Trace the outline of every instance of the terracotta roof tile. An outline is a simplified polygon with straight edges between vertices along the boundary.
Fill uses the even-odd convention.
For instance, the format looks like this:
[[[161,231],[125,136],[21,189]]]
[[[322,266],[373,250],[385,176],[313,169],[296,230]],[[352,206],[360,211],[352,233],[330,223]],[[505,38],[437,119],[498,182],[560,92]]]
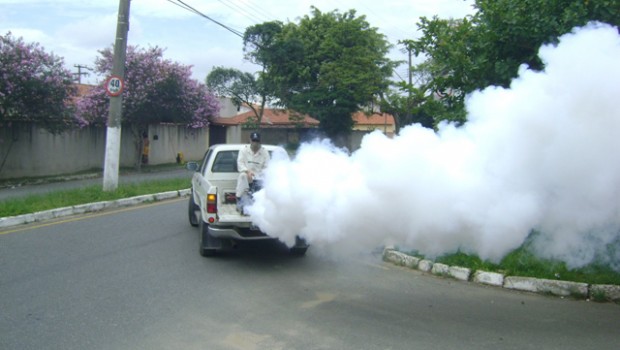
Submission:
[[[297,123],[288,119],[291,114],[290,110],[274,109],[265,109],[263,115],[261,122],[261,125],[265,127],[291,127]],[[254,113],[253,110],[230,117],[220,117],[212,119],[212,123],[218,125],[225,125],[229,126],[242,124],[247,122],[249,118],[254,117]],[[315,127],[319,125],[319,121],[307,115],[303,115],[303,124],[308,127]]]
[[[395,123],[394,117],[390,114],[386,113],[373,113],[372,115],[368,115],[361,111],[354,113],[352,117],[355,123],[359,125],[383,125],[387,123],[389,125],[394,125]]]
[[[83,96],[85,95],[96,86],[84,84],[75,84],[75,85],[77,89],[77,96]]]
[[[95,86],[94,85],[80,84],[76,84],[78,83],[74,84],[74,85],[76,89],[76,95],[71,97],[69,101],[74,104],[77,103],[78,99],[88,94]]]

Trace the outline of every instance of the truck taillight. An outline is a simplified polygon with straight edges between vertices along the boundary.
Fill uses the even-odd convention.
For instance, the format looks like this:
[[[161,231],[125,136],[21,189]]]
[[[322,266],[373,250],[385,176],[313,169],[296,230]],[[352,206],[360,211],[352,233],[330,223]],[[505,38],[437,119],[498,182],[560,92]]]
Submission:
[[[207,204],[206,202],[207,212],[210,213],[217,213],[217,195],[215,194],[208,194],[207,197]]]

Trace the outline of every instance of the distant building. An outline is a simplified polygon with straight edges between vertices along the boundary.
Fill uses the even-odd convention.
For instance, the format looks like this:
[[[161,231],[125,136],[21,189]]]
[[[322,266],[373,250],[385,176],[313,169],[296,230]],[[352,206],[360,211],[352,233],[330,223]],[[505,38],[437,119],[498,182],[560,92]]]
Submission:
[[[225,143],[245,143],[249,138],[249,134],[256,129],[260,129],[262,134],[262,141],[265,143],[280,144],[290,144],[299,143],[302,138],[312,130],[316,129],[319,125],[319,121],[307,115],[303,115],[290,110],[266,108],[263,113],[260,125],[257,124],[257,120],[253,111],[249,111],[234,115],[224,116],[212,119],[210,125],[210,144]]]
[[[379,130],[389,137],[393,137],[395,133],[395,122],[394,118],[391,114],[385,113],[374,112],[373,114],[367,114],[361,111],[352,114],[352,118],[354,122],[353,131],[362,131],[371,132],[375,130]]]
[[[209,127],[210,144],[227,143],[242,143],[247,142],[250,133],[259,127],[263,136],[263,142],[277,144],[297,143],[312,136],[320,135],[317,131],[320,121],[308,115],[303,115],[290,110],[283,109],[265,108],[260,126],[256,124],[256,116],[249,106],[244,104],[238,108],[234,106],[229,98],[220,98],[222,109],[219,117],[212,119]],[[345,141],[340,142],[350,149],[358,148],[363,136],[372,131],[379,130],[389,137],[393,137],[395,133],[395,121],[393,115],[376,111],[371,114],[360,111],[353,114],[352,118],[354,123],[352,132]],[[254,107],[258,109],[259,105]]]
[[[303,115],[290,110],[265,108],[263,114],[260,127],[261,129],[278,128],[303,128],[318,127],[319,121],[306,114]],[[253,126],[256,122],[256,117],[253,111],[248,111],[233,116],[213,118],[212,123],[219,125],[224,125],[231,126],[236,125]]]
[[[90,92],[95,86],[94,85],[82,84],[78,84],[76,83],[75,85],[77,89],[77,96],[79,97],[84,96]]]

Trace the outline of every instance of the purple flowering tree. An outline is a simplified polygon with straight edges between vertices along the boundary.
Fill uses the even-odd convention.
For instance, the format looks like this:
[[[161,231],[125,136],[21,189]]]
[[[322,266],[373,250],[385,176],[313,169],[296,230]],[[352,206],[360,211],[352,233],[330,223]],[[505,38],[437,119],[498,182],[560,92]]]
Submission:
[[[52,132],[59,132],[75,125],[71,102],[77,92],[72,80],[72,74],[64,68],[64,62],[62,58],[45,52],[43,48],[37,43],[24,43],[22,38],[14,38],[10,32],[0,38],[0,126],[4,127],[9,126],[13,122],[31,122],[42,126]]]
[[[191,128],[202,128],[208,126],[210,117],[219,115],[219,101],[207,90],[206,86],[191,78],[191,67],[163,59],[163,50],[157,47],[145,49],[129,46],[127,50],[123,96],[122,124],[130,127],[136,146],[136,151],[140,154],[142,147],[142,133],[148,129],[148,125],[154,123],[171,123],[184,124]],[[103,81],[77,102],[77,117],[81,125],[106,125],[108,114],[109,101]],[[95,63],[95,70],[102,75],[107,75],[111,74],[113,62],[113,50],[109,48],[100,51],[100,56]]]

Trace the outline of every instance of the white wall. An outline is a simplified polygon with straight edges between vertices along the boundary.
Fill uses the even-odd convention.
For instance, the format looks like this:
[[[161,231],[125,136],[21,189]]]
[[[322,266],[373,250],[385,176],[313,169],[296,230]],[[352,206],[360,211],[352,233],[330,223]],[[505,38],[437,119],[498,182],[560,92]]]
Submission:
[[[178,153],[183,153],[184,160],[196,160],[201,159],[208,146],[208,129],[193,129],[182,126],[172,125],[151,125],[149,129],[150,149],[149,164],[162,164],[174,162]]]
[[[10,126],[4,125],[0,127],[0,179],[49,176],[66,174],[95,169],[102,169],[104,160],[106,128],[90,127],[79,129],[74,129],[58,134],[52,134],[33,124],[14,123]],[[177,153],[182,152],[185,160],[196,160],[201,158],[208,146],[208,129],[190,129],[180,125],[151,125],[149,129],[150,149],[149,164],[163,164],[176,162]],[[135,164],[137,155],[131,134],[127,128],[123,128],[121,138],[121,167],[130,167]],[[153,139],[157,134],[157,140]]]
[[[227,97],[220,97],[219,100],[220,104],[220,108],[219,117],[227,118],[228,117],[232,117],[239,114],[252,110],[248,107],[243,105],[239,108],[233,104],[231,99]]]

